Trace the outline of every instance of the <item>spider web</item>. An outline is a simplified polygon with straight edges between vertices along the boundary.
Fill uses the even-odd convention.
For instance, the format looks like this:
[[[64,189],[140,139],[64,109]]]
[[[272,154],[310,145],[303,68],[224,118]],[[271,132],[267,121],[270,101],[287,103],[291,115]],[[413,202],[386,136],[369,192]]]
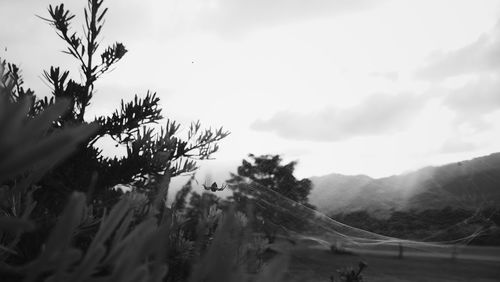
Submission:
[[[459,222],[442,230],[437,231],[435,234],[422,240],[411,240],[392,237],[379,234],[366,230],[347,225],[331,218],[319,211],[294,201],[271,189],[255,183],[253,183],[248,186],[257,196],[252,197],[257,205],[268,210],[273,210],[279,213],[288,215],[288,220],[282,221],[276,224],[285,236],[293,240],[300,242],[310,241],[325,248],[329,248],[333,246],[340,246],[343,248],[364,249],[368,249],[379,246],[395,246],[408,248],[425,252],[442,252],[458,245],[462,246],[467,244],[485,231],[480,228],[466,236],[452,240],[442,241],[434,241],[431,239],[437,235],[464,223]],[[295,222],[305,222],[307,226],[306,230],[297,227]]]

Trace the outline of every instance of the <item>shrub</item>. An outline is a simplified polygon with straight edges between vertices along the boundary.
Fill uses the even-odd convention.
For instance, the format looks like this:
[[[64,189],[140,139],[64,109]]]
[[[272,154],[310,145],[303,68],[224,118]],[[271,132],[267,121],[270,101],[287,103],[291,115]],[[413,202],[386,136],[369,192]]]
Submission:
[[[176,136],[180,125],[168,119],[167,125],[157,132],[146,126],[161,120],[161,113],[156,95],[148,93],[145,98],[122,104],[121,109],[106,117],[97,117],[91,123],[86,119],[85,112],[93,97],[95,81],[124,56],[127,51],[122,43],[116,43],[101,52],[101,63],[96,64],[95,55],[99,47],[98,38],[107,9],[102,8],[103,0],[89,0],[85,15],[85,38],[70,32],[70,24],[74,17],[61,5],[49,8],[50,19],[45,19],[55,27],[59,35],[68,45],[67,53],[80,63],[83,80],[78,82],[69,78],[69,73],[53,66],[44,75],[52,86],[52,97],[38,99],[30,89],[25,90],[19,69],[15,65],[2,62],[0,67],[0,276],[2,281],[248,281],[279,281],[285,270],[286,260],[274,260],[257,275],[247,275],[251,244],[245,217],[226,205],[223,211],[213,204],[213,197],[193,194],[189,204],[185,200],[190,188],[181,191],[172,207],[165,205],[170,177],[196,170],[196,160],[209,158],[218,148],[217,142],[228,135],[222,128],[215,130],[202,130],[199,122],[191,123],[186,140]],[[126,146],[128,154],[121,158],[105,158],[93,144],[105,135],[110,136],[119,144]],[[117,184],[132,184],[134,188],[131,193],[121,194],[110,189]]]
[[[103,7],[103,0],[88,0],[85,15],[83,37],[70,29],[75,17],[62,4],[48,7],[49,17],[43,19],[55,28],[57,34],[67,45],[66,53],[73,57],[79,65],[81,81],[72,79],[69,72],[55,66],[43,73],[51,88],[50,97],[39,98],[29,89],[25,90],[19,68],[15,65],[2,62],[1,73],[3,107],[7,109],[1,113],[5,118],[14,115],[14,119],[5,119],[5,137],[15,131],[17,135],[1,144],[4,151],[13,154],[11,159],[4,159],[9,165],[0,168],[26,169],[17,165],[24,162],[29,163],[31,170],[29,175],[21,171],[10,179],[0,178],[2,202],[9,206],[15,196],[13,207],[2,208],[6,213],[19,212],[22,204],[38,227],[35,233],[23,237],[23,255],[17,259],[27,261],[36,256],[41,246],[73,191],[85,192],[87,201],[92,204],[89,208],[89,218],[86,230],[78,241],[84,248],[96,230],[96,219],[119,200],[122,192],[114,187],[120,184],[131,185],[135,191],[143,192],[151,203],[160,190],[166,192],[170,177],[193,172],[197,169],[197,160],[207,159],[218,150],[218,142],[230,133],[220,128],[215,130],[202,128],[200,122],[194,122],[188,127],[187,138],[181,138],[178,133],[181,125],[169,119],[157,132],[150,126],[163,118],[159,106],[159,99],[155,93],[148,92],[143,99],[137,96],[130,102],[121,101],[121,107],[110,115],[89,119],[86,115],[86,110],[95,94],[94,83],[119,62],[128,53],[123,43],[117,42],[101,50],[99,45],[107,9]],[[106,136],[110,137],[119,145],[126,147],[126,156],[106,158],[94,143]],[[12,151],[13,144],[17,144],[20,151]],[[16,194],[12,196],[12,185],[16,185]],[[44,149],[55,156],[42,154]],[[0,173],[12,173],[9,169]],[[42,137],[48,137],[44,143]]]
[[[358,264],[358,270],[355,270],[351,267],[341,269],[337,271],[339,278],[337,281],[334,276],[330,278],[332,282],[338,281],[345,282],[360,282],[364,281],[364,279],[362,275],[362,272],[367,266],[366,262],[360,261]]]
[[[36,114],[60,100],[65,99],[69,101],[69,109],[53,123],[53,128],[59,128],[92,122],[99,125],[99,129],[85,139],[73,153],[64,162],[48,172],[38,183],[41,188],[35,193],[35,197],[40,203],[38,213],[57,214],[63,207],[67,196],[73,191],[85,192],[96,207],[105,208],[119,199],[120,191],[112,188],[120,184],[130,184],[134,187],[148,193],[151,198],[158,191],[159,179],[166,175],[170,177],[193,172],[197,169],[197,160],[207,159],[218,150],[218,142],[230,133],[221,128],[215,130],[202,128],[200,122],[194,122],[188,127],[187,138],[181,138],[178,133],[181,126],[175,121],[168,119],[159,130],[154,130],[151,125],[160,122],[163,118],[157,94],[149,92],[142,98],[136,95],[132,101],[126,102],[122,100],[120,107],[108,116],[101,116],[90,119],[86,115],[88,106],[93,102],[95,82],[123,59],[127,52],[126,46],[118,41],[105,48],[100,48],[101,37],[103,30],[105,17],[108,9],[103,7],[103,0],[88,0],[84,14],[83,35],[72,31],[72,26],[75,16],[62,5],[48,7],[49,17],[43,19],[55,28],[57,34],[66,45],[65,53],[73,57],[79,66],[81,80],[72,79],[69,72],[53,66],[43,74],[52,89],[52,96],[39,99],[32,95],[33,107],[32,113]],[[109,158],[102,155],[100,149],[95,146],[96,142],[107,136],[115,141],[117,146],[125,146],[126,156]],[[15,87],[10,99],[17,100],[21,93]]]

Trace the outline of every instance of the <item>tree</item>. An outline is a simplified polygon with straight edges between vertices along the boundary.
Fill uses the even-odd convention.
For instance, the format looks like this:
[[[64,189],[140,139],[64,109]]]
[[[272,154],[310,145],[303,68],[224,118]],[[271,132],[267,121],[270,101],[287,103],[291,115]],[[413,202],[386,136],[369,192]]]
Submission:
[[[237,168],[237,174],[231,174],[231,179],[227,182],[232,185],[234,191],[246,194],[252,194],[252,191],[244,190],[240,189],[237,184],[246,183],[250,182],[274,191],[298,203],[308,205],[308,196],[312,187],[311,181],[308,179],[297,180],[293,174],[297,162],[293,161],[282,166],[282,158],[278,155],[264,155],[257,157],[252,154],[249,154],[250,161],[243,160],[241,165]]]
[[[31,90],[23,90],[19,69],[14,65],[10,65],[8,76],[14,79],[15,85],[9,99],[15,101],[28,97],[31,102],[29,116],[34,117],[50,106],[61,100],[69,100],[69,109],[52,124],[53,129],[70,127],[75,125],[93,123],[99,125],[99,130],[81,143],[77,151],[64,162],[46,174],[39,183],[41,188],[35,194],[40,214],[45,218],[47,213],[55,215],[61,210],[68,195],[74,190],[86,192],[91,197],[93,204],[105,207],[116,201],[120,193],[112,188],[118,184],[131,184],[138,189],[143,189],[155,193],[159,188],[159,179],[165,176],[171,177],[194,172],[197,167],[196,161],[210,158],[218,149],[218,142],[230,133],[222,129],[202,129],[200,122],[194,122],[189,126],[186,139],[178,136],[180,126],[177,122],[167,119],[161,129],[155,131],[150,125],[160,122],[163,118],[156,93],[148,92],[142,99],[137,96],[130,102],[121,101],[121,107],[110,115],[88,118],[86,112],[95,93],[95,82],[119,62],[128,53],[124,44],[117,42],[101,50],[100,45],[105,15],[109,9],[103,7],[103,0],[88,0],[84,13],[83,35],[71,30],[71,25],[75,17],[62,5],[48,7],[49,17],[43,19],[55,28],[57,34],[65,43],[67,48],[64,52],[73,57],[79,65],[81,80],[70,79],[70,73],[57,67],[52,67],[43,73],[51,88],[51,97],[37,98]],[[108,135],[119,145],[126,147],[126,155],[122,157],[104,157],[94,143]]]
[[[236,202],[240,209],[244,211],[250,206],[253,208],[260,226],[254,227],[263,231],[268,235],[269,239],[273,240],[276,233],[280,230],[304,228],[310,217],[303,215],[310,215],[310,210],[315,208],[308,203],[308,196],[312,188],[312,182],[308,179],[297,180],[293,174],[297,162],[293,161],[283,165],[280,155],[264,155],[256,157],[252,154],[249,155],[250,160],[243,160],[241,165],[237,169],[237,174],[232,173],[230,178],[227,182],[233,191],[232,199]]]

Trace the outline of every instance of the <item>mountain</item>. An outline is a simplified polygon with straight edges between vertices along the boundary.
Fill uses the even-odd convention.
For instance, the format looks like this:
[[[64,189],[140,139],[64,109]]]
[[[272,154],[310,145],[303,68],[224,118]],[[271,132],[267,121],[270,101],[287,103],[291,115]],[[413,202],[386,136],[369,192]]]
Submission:
[[[335,173],[319,177],[311,177],[313,189],[309,198],[311,203],[327,214],[336,213],[344,213],[362,210],[366,210],[380,216],[386,215],[393,210],[406,210],[410,209],[419,210],[442,208],[448,206],[457,208],[472,209],[489,206],[500,206],[500,152],[470,160],[434,167],[426,167],[409,173],[376,179],[364,175],[348,176]]]
[[[329,208],[344,209],[348,203],[353,201],[358,198],[362,191],[362,187],[374,181],[374,179],[364,175],[349,176],[340,174],[333,173],[331,174],[319,177],[309,177],[313,184],[313,189],[309,196],[309,201],[314,205],[318,207],[322,210],[329,210]]]

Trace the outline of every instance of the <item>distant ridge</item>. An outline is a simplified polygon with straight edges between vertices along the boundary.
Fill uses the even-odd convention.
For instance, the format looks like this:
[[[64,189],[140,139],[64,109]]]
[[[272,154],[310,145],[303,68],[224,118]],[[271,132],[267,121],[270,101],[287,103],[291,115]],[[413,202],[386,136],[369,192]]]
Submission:
[[[392,210],[405,210],[409,209],[422,210],[436,208],[442,208],[448,206],[457,208],[474,209],[481,207],[500,206],[500,153],[494,153],[489,155],[440,166],[429,166],[412,172],[376,179],[363,175],[350,176],[334,173],[323,176],[310,178],[313,183],[313,189],[309,198],[312,204],[325,213],[337,213],[364,210],[381,215],[387,214]]]

